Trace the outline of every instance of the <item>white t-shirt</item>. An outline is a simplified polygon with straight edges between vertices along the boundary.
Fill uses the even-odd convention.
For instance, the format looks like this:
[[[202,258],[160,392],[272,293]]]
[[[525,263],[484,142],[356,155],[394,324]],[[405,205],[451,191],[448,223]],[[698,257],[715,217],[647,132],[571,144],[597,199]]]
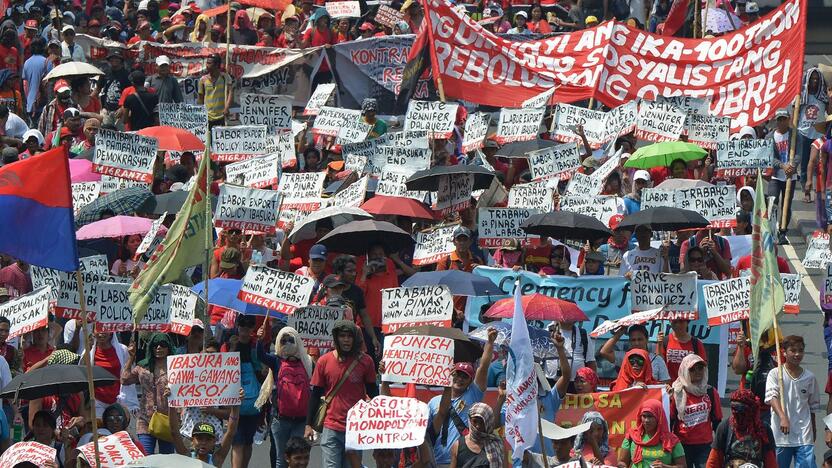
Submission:
[[[804,368],[802,374],[796,378],[792,377],[788,371],[783,372],[784,401],[786,406],[785,410],[790,422],[790,431],[788,435],[783,435],[779,428],[780,420],[775,411],[771,411],[771,426],[777,447],[793,447],[813,445],[811,413],[820,409],[820,401],[818,384],[817,380],[811,371]],[[765,403],[769,404],[780,396],[779,379],[779,371],[785,367],[781,366],[770,371],[767,377],[765,396]]]
[[[775,149],[775,153],[781,163],[786,164],[789,160],[789,152],[791,133],[789,132],[782,134],[776,130],[772,133]],[[775,162],[775,169],[773,178],[780,181],[786,181],[785,171],[782,169]],[[797,171],[791,176],[791,180],[797,180]]]
[[[663,260],[661,257],[659,249],[652,247],[642,250],[637,247],[634,249],[626,252],[623,256],[620,271],[620,275],[624,275],[628,272],[645,270],[654,273],[661,273],[663,269]]]
[[[574,380],[578,370],[589,363],[596,362],[595,355],[595,346],[594,339],[590,337],[587,331],[587,347],[586,354],[584,351],[578,324],[574,324],[572,331],[561,330],[564,340],[564,346],[566,351],[567,357],[570,361],[571,369],[571,380]],[[559,360],[556,358],[545,360],[546,365],[545,372],[547,378],[556,379],[559,369]],[[587,356],[584,360],[584,354]]]

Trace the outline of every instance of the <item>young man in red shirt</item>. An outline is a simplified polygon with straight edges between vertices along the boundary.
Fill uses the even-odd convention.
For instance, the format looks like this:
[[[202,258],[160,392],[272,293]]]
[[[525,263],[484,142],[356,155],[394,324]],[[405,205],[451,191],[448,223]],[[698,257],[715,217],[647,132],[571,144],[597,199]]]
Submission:
[[[688,332],[689,320],[680,319],[671,321],[672,332],[668,335],[666,344],[661,346],[664,342],[663,332],[659,334],[659,341],[661,348],[661,353],[666,362],[671,382],[677,379],[681,363],[685,356],[689,354],[697,354],[707,363],[707,354],[703,343],[698,339],[693,336]]]

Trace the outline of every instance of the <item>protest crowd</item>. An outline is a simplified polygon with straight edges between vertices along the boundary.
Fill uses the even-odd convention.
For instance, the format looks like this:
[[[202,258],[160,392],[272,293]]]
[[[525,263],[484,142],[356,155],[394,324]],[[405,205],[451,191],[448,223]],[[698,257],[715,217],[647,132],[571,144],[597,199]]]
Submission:
[[[804,277],[785,260],[795,195],[816,206],[816,223],[802,265],[828,274],[819,286],[826,340],[832,339],[832,170],[832,66],[804,66],[806,0],[763,6],[751,0],[540,0],[454,1],[188,0],[5,0],[0,19],[0,292],[0,467],[177,466],[193,457],[206,466],[475,468],[479,467],[768,468],[832,466],[832,403],[821,409],[821,393],[832,395],[832,380],[802,367],[808,338],[784,333],[778,323],[799,312]],[[266,463],[252,460],[256,450],[267,450]]]

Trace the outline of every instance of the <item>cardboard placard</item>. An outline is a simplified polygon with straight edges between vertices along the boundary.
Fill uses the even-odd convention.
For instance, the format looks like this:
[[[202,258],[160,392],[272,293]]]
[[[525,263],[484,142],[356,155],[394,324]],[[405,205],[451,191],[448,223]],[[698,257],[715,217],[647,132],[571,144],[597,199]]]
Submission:
[[[367,156],[352,154],[347,154],[344,158],[345,165],[344,166],[344,170],[354,172],[360,175],[364,175],[366,172],[368,167],[369,159]]]
[[[382,289],[382,332],[389,335],[404,326],[433,325],[450,328],[453,311],[453,296],[446,285],[434,285],[430,286],[406,287]]]
[[[802,290],[802,274],[780,274],[781,280],[784,290],[785,297],[784,308],[784,313],[796,315],[800,310],[800,294]]]
[[[715,326],[747,319],[750,311],[750,275],[704,285],[702,288],[708,319],[709,326]]]
[[[243,284],[238,294],[238,298],[245,302],[266,307],[267,309],[286,314],[290,314],[296,309],[307,305],[315,284],[315,279],[291,273],[262,266],[250,266],[243,280]]]
[[[426,169],[430,167],[432,151],[426,148],[410,148],[393,145],[386,145],[384,146],[379,146],[376,153],[368,159],[367,172],[373,176],[380,176],[382,170],[389,167],[393,170],[400,170],[412,173],[421,170]]]
[[[579,125],[583,126],[583,131],[592,148],[598,148],[607,141],[606,113],[599,111],[572,105],[559,103],[554,108],[555,112],[551,128],[552,135],[555,140],[561,142],[572,142],[581,143],[582,139],[576,130]]]
[[[369,401],[360,400],[348,411],[346,423],[345,445],[348,450],[395,449],[420,446],[424,441],[427,427],[429,411],[428,405],[414,398],[404,398],[378,395]]]
[[[167,356],[167,380],[171,391],[168,400],[169,407],[192,407],[231,406],[240,404],[241,373],[240,366],[240,356],[238,352],[226,352],[222,353],[202,353]]]
[[[707,149],[716,149],[718,142],[727,141],[730,137],[730,131],[731,121],[730,117],[723,117],[695,114],[697,113],[688,113],[686,117],[685,128],[685,134],[688,135],[688,142],[695,144]]]
[[[8,338],[10,340],[29,332],[47,326],[50,306],[51,289],[50,285],[35,290],[28,294],[13,299],[1,305],[0,306],[0,316],[7,318],[10,322]]]
[[[325,4],[326,11],[332,19],[343,18],[357,18],[361,17],[360,2],[356,1],[332,1]]]
[[[279,154],[273,153],[267,155],[229,164],[225,167],[226,173],[226,181],[231,184],[254,188],[263,188],[277,186],[280,174],[280,170],[281,158]]]
[[[413,256],[413,266],[419,266],[437,263],[443,260],[455,250],[453,242],[453,232],[459,225],[454,223],[453,225],[441,226],[431,230],[421,231],[416,234],[416,244]]]
[[[432,336],[412,335],[389,335],[384,337],[383,352],[383,360],[385,364],[385,371],[382,377],[382,381],[401,383],[411,383],[435,386],[450,386],[453,368],[454,340],[450,338]]]
[[[608,111],[605,117],[604,126],[606,133],[604,143],[606,143],[631,132],[635,129],[638,112],[638,103],[635,101],[630,101]]]
[[[466,120],[464,128],[464,136],[461,148],[461,152],[466,153],[483,147],[485,138],[487,135],[490,119],[490,115],[482,111],[477,113],[469,114]]]
[[[635,135],[639,139],[656,142],[667,141],[677,141],[684,130],[685,126],[686,114],[677,108],[670,105],[652,101],[643,100],[640,104],[636,124],[636,130]]]
[[[594,197],[599,196],[603,188],[603,180],[598,179],[582,173],[574,172],[566,188],[566,194],[582,197]]]
[[[528,99],[521,103],[521,108],[530,108],[534,109],[548,106],[552,96],[554,95],[556,89],[557,88],[553,86],[537,95]]]
[[[90,316],[94,316],[96,300],[92,294],[95,290],[97,283],[111,279],[108,269],[108,261],[106,255],[95,255],[79,259],[79,263],[83,281],[86,301],[87,311]],[[80,318],[80,301],[77,281],[75,273],[60,272],[56,271],[58,286],[54,289],[58,291],[55,309],[56,315],[65,318]]]
[[[137,331],[148,331],[165,332],[170,331],[174,315],[177,317],[177,321],[186,324],[189,317],[191,325],[197,298],[187,287],[175,285],[163,285],[157,291],[154,297],[149,303],[147,311],[140,322],[135,325]],[[121,332],[133,330],[134,324],[134,319],[132,306],[129,301],[129,283],[98,282],[96,286],[95,330],[99,332]]]
[[[774,144],[772,139],[741,139],[737,140],[721,141],[716,143],[716,162],[718,174],[727,177],[736,177],[757,174],[758,170],[763,170],[772,167],[774,160]]]
[[[143,187],[150,190],[150,183],[142,181],[138,181],[107,175],[101,175],[101,186],[99,196],[101,196],[123,189],[131,187]]]
[[[505,144],[513,142],[534,140],[538,137],[545,112],[545,107],[534,109],[515,109],[503,108],[500,112],[497,131],[493,139],[500,144]]]
[[[526,208],[502,208],[489,207],[485,208],[479,208],[478,227],[478,243],[480,247],[491,249],[498,248],[504,246],[509,239],[525,240],[530,237],[538,237],[528,235],[520,226],[523,222],[531,216],[538,213],[537,210]]]
[[[208,120],[206,107],[203,105],[180,103],[159,103],[158,109],[160,125],[167,126],[171,126],[189,131],[199,138],[203,142],[207,141],[208,131]]]
[[[292,97],[288,96],[247,93],[243,93],[240,97],[241,112],[240,113],[240,122],[246,126],[258,126],[263,125],[267,127],[269,133],[273,134],[277,131],[282,130],[290,131],[292,128]]]
[[[459,106],[457,104],[438,101],[427,101],[411,100],[408,105],[405,120],[404,132],[426,132],[429,138],[438,139],[445,139],[450,137],[453,133],[456,114]]]
[[[325,172],[314,172],[310,173],[286,173],[282,175],[279,185],[279,190],[283,192],[282,209],[315,210],[321,207],[320,199],[326,174]]]
[[[314,122],[312,133],[317,135],[334,136],[338,136],[340,130],[343,126],[345,121],[349,120],[353,121],[360,120],[362,111],[358,110],[345,109],[333,107],[322,106]],[[345,148],[343,151],[346,152]]]
[[[678,109],[681,112],[687,114],[710,115],[710,101],[705,99],[687,96],[675,96],[671,97],[661,96],[656,96],[655,102]]]
[[[226,229],[252,230],[271,234],[275,232],[278,220],[277,216],[280,208],[283,196],[280,192],[236,186],[227,183],[221,185],[219,199],[214,215],[214,225]]]
[[[643,311],[658,308],[663,308],[663,317],[670,313],[696,313],[698,301],[696,282],[697,274],[693,272],[679,274],[663,273],[652,273],[645,270],[635,271],[631,279],[632,297],[632,311]]]
[[[429,193],[425,191],[409,191],[406,186],[406,180],[416,171],[410,171],[406,168],[390,166],[392,167],[383,169],[379,178],[375,194],[378,195],[402,197],[412,198],[423,203]]]
[[[342,125],[336,138],[336,144],[355,143],[360,142],[365,140],[372,129],[372,126],[359,119],[345,119],[342,123]]]
[[[642,191],[642,201],[641,210],[657,207],[675,207],[675,190],[669,190],[650,188],[644,188]]]
[[[578,196],[566,195],[560,197],[559,202],[560,206],[560,210],[587,215],[599,220],[608,227],[610,218],[617,214],[624,214],[626,209],[622,197],[610,196],[582,197]]]
[[[317,116],[322,107],[329,104],[336,88],[336,83],[323,83],[318,85],[310,97],[304,110],[303,115],[308,116]]]
[[[548,212],[553,210],[554,206],[553,197],[554,193],[554,189],[546,186],[545,182],[533,182],[525,184],[516,184],[511,187],[508,194],[508,207],[527,208],[538,210],[540,212]]]
[[[113,468],[122,467],[146,456],[135,444],[127,431],[121,431],[111,435],[98,438],[99,458],[100,464],[96,463],[94,442],[90,442],[77,448],[88,464],[94,468]]]
[[[275,135],[268,135],[266,141],[266,155],[278,155],[280,167],[284,169],[298,166],[297,155],[295,151],[295,136],[290,132],[283,131]]]
[[[347,143],[342,146],[342,154],[347,155],[364,156],[369,158],[376,154],[379,146],[397,146],[405,148],[429,148],[429,141],[425,132],[389,132],[379,137],[364,141],[355,143]]]
[[[12,468],[23,462],[29,462],[36,466],[48,466],[48,463],[56,463],[56,448],[32,441],[17,442],[11,446],[4,452],[0,458],[0,468]]]
[[[101,129],[97,135],[92,168],[94,172],[147,183],[151,183],[153,179],[153,168],[156,156],[158,140],[137,134]]]
[[[211,142],[212,159],[218,162],[236,162],[265,154],[268,129],[263,124],[254,126],[236,126],[230,127],[216,126],[211,129],[212,133]]]
[[[142,241],[136,250],[136,254],[140,255],[148,251],[148,249],[151,245],[159,232],[167,215],[167,212],[165,212],[153,222],[150,228],[143,238]]]
[[[474,183],[474,174],[450,174],[440,176],[437,193],[437,200],[433,209],[444,215],[464,209],[470,206]]]
[[[359,207],[364,201],[366,197],[367,188],[370,177],[365,175],[357,181],[352,183],[347,188],[336,193],[334,197],[332,197],[332,206],[351,207]]]
[[[829,235],[815,230],[810,240],[803,259],[801,263],[807,269],[811,268],[824,269],[832,260],[832,252],[829,248]]]
[[[200,298],[192,291],[188,288],[184,286],[174,284],[164,285],[170,288],[171,292],[170,309],[170,332],[185,336],[189,335],[194,322],[196,305]]]
[[[736,217],[736,187],[732,185],[719,185],[706,187],[695,187],[670,191],[658,189],[644,189],[642,193],[642,209],[651,208],[661,206],[667,206],[689,210],[697,212],[710,221],[710,227],[715,228],[731,227],[735,223]]]
[[[80,209],[95,200],[100,196],[101,188],[101,181],[94,181],[92,182],[86,182],[72,183],[71,186],[73,210],[76,215]]]
[[[530,173],[533,181],[546,180],[550,179],[567,180],[571,177],[572,173],[580,167],[581,163],[581,156],[575,143],[565,143],[563,144],[527,153]]]
[[[320,306],[307,306],[296,309],[288,318],[287,324],[296,330],[307,348],[317,348],[330,349],[334,347],[332,329],[336,321],[345,319],[345,309],[332,307]]]
[[[387,27],[392,28],[399,22],[403,21],[404,17],[402,13],[395,9],[383,4],[379,5],[379,6],[375,16],[375,21],[380,24]]]

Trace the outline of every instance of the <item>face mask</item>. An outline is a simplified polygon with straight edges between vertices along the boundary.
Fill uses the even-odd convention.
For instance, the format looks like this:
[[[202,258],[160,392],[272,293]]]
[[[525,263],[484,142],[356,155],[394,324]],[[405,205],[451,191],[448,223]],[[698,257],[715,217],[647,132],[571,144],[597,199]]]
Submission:
[[[286,343],[281,345],[281,353],[284,358],[288,356],[293,356],[297,354],[298,348],[296,343]]]

